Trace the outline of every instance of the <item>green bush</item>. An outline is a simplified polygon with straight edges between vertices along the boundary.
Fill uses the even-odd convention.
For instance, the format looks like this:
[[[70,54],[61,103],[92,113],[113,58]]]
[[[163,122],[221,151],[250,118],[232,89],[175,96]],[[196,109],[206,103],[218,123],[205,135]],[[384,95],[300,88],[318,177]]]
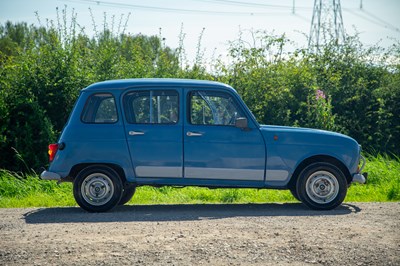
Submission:
[[[399,117],[400,83],[400,42],[385,50],[377,46],[365,48],[360,41],[357,36],[348,36],[345,43],[340,46],[333,42],[322,47],[320,53],[313,53],[306,49],[298,49],[293,53],[285,52],[285,46],[289,43],[284,36],[276,36],[256,31],[255,36],[255,44],[251,47],[245,42],[240,40],[233,42],[229,50],[229,64],[219,63],[218,79],[231,85],[236,88],[260,122],[265,124],[292,125],[319,128],[338,131],[349,135],[354,138],[369,152],[378,152],[390,154],[400,154],[400,123]],[[322,90],[326,96],[326,100],[314,101],[316,90]]]
[[[66,11],[62,9],[56,22],[49,21],[46,26],[29,26],[25,23],[6,23],[0,27],[0,167],[16,171],[29,171],[47,164],[47,144],[56,141],[82,88],[94,82],[110,79],[147,77],[171,77],[216,80],[227,83],[235,88],[255,115],[260,123],[267,124],[312,127],[338,131],[349,135],[362,144],[364,151],[400,155],[400,43],[386,50],[379,47],[364,47],[356,36],[347,36],[345,43],[340,46],[333,42],[322,47],[319,53],[313,53],[306,49],[300,48],[290,53],[286,47],[291,43],[286,37],[262,32],[254,32],[254,44],[250,46],[240,38],[230,44],[227,61],[215,59],[207,67],[201,43],[203,31],[200,35],[194,64],[187,62],[184,46],[184,32],[180,36],[178,49],[172,49],[166,46],[161,35],[155,36],[134,35],[125,33],[122,20],[116,28],[114,20],[109,24],[105,18],[103,31],[99,31],[94,24],[95,36],[89,37],[78,25],[75,12],[69,20],[66,15]],[[326,98],[317,100],[315,94],[317,90],[322,90]],[[24,158],[27,166],[19,159]]]
[[[24,23],[13,24],[9,22],[0,27],[0,118],[0,167],[16,171],[25,171],[47,165],[47,145],[55,141],[59,135],[69,115],[81,89],[95,82],[110,79],[144,77],[169,77],[178,76],[179,66],[175,52],[162,44],[162,40],[156,36],[150,36],[121,34],[117,35],[106,28],[91,39],[83,32],[78,33],[76,21],[72,21],[70,27],[66,27],[64,23],[59,21],[57,27],[50,25],[46,27],[28,26]],[[24,167],[19,158],[15,156],[16,150],[29,167]],[[67,20],[63,11],[63,21]]]

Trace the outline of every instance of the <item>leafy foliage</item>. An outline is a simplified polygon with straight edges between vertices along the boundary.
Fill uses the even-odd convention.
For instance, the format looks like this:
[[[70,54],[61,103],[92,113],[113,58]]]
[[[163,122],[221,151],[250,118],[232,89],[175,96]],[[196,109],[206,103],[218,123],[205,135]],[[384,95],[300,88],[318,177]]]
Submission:
[[[15,155],[15,149],[19,152],[31,168],[35,169],[48,163],[46,153],[48,143],[54,142],[65,124],[81,89],[95,82],[110,79],[144,77],[169,77],[176,76],[179,71],[179,65],[175,52],[164,45],[159,37],[138,35],[121,34],[117,36],[107,28],[102,32],[90,39],[85,33],[77,31],[78,24],[72,20],[70,27],[66,26],[66,16],[63,10],[63,19],[64,23],[58,22],[58,28],[51,24],[45,27],[28,26],[24,23],[13,24],[9,22],[0,27],[0,75],[0,152],[1,156],[0,167],[16,171],[25,170],[20,161]]]
[[[204,29],[200,35],[194,65],[189,64],[185,54],[183,29],[179,38],[179,46],[176,50],[166,46],[161,36],[134,35],[125,33],[122,18],[117,28],[113,17],[110,23],[106,17],[101,32],[94,23],[95,35],[90,38],[76,21],[76,14],[72,13],[71,19],[67,19],[66,10],[61,10],[57,22],[48,21],[46,26],[29,26],[25,23],[6,23],[0,27],[0,167],[16,171],[28,171],[27,167],[18,158],[16,150],[30,168],[35,169],[47,163],[46,152],[48,143],[54,142],[65,124],[81,89],[94,82],[111,79],[149,77],[171,77],[216,80],[227,83],[235,88],[255,115],[260,123],[312,127],[338,131],[354,137],[367,151],[400,154],[400,62],[400,43],[388,49],[377,47],[364,47],[356,36],[348,36],[344,44],[329,43],[316,53],[300,48],[289,54],[287,47],[291,43],[284,35],[280,36],[263,32],[253,32],[254,41],[251,45],[240,38],[230,43],[227,60],[214,59],[207,67],[201,42]],[[317,90],[323,91],[325,97],[316,98]]]
[[[335,115],[332,114],[332,108],[331,101],[330,97],[327,97],[322,90],[317,90],[314,96],[310,96],[308,99],[307,120],[307,126],[312,128],[316,128],[329,130],[334,131],[336,130],[335,119]]]
[[[267,124],[292,125],[325,129],[337,131],[350,135],[363,145],[364,149],[373,153],[378,152],[400,154],[400,127],[399,114],[400,76],[400,42],[386,50],[376,46],[365,48],[356,36],[349,36],[344,44],[339,47],[334,41],[321,48],[320,53],[313,53],[306,49],[298,49],[293,53],[285,53],[285,46],[290,42],[283,36],[276,36],[257,31],[254,35],[254,43],[250,45],[240,40],[232,42],[229,52],[231,64],[219,64],[219,79],[235,87],[257,118],[259,122]],[[315,93],[319,90],[324,93],[324,97],[317,98]]]

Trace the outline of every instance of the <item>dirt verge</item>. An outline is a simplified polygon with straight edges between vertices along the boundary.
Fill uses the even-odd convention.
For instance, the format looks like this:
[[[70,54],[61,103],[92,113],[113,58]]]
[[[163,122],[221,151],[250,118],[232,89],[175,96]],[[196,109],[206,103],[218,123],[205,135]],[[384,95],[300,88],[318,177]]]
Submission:
[[[332,211],[311,211],[299,203],[285,204],[190,205],[121,206],[108,213],[88,213],[79,208],[42,208],[20,209],[0,209],[0,265],[155,265],[307,265],[400,265],[400,203],[359,203],[345,204]]]

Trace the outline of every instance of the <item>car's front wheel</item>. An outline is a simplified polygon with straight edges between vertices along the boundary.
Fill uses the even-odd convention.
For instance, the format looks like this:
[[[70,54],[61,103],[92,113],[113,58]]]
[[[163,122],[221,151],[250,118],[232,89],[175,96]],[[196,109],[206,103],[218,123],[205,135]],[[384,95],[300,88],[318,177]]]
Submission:
[[[301,173],[297,181],[296,188],[297,194],[299,198],[304,204],[313,209],[322,210],[327,210],[334,209],[342,203],[347,193],[347,182],[345,176],[341,170],[334,165],[329,163],[320,162],[318,163],[314,163],[306,167]]]
[[[118,174],[110,167],[102,165],[94,165],[83,169],[75,178],[73,188],[73,193],[76,201],[80,207],[90,212],[104,212],[110,210],[118,204],[122,195],[122,183]]]

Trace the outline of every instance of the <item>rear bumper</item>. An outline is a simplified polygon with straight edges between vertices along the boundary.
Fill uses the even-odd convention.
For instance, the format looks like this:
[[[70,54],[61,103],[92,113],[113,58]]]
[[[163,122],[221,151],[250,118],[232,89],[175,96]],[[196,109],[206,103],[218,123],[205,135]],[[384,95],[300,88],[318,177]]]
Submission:
[[[52,172],[46,171],[46,170],[41,173],[40,178],[46,180],[57,180],[57,181],[61,180],[61,176],[59,174]]]

